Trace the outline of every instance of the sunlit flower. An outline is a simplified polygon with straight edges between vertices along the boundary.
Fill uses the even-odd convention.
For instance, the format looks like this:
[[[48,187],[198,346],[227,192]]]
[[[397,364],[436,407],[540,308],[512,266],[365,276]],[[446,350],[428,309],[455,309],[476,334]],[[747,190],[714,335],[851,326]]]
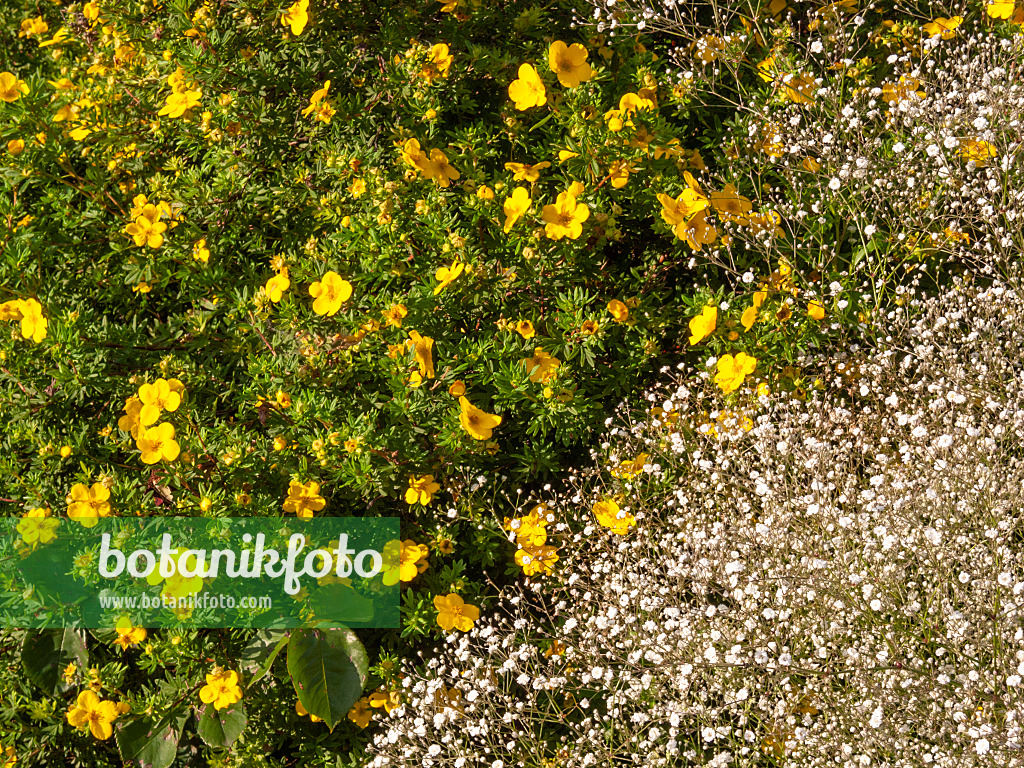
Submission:
[[[66,716],[68,723],[73,727],[83,730],[87,728],[96,739],[107,740],[113,733],[112,723],[118,716],[126,711],[116,703],[112,701],[101,701],[92,690],[81,691],[75,703],[71,706]]]
[[[598,522],[613,533],[617,535],[627,535],[629,526],[637,524],[633,514],[623,513],[617,503],[611,499],[605,499],[595,503],[592,510]]]
[[[137,445],[142,454],[141,459],[143,463],[152,464],[162,461],[173,461],[180,455],[180,446],[174,438],[175,432],[172,424],[165,422],[148,429],[137,440]]]
[[[453,58],[449,51],[449,46],[444,43],[439,43],[432,46],[428,54],[428,59],[421,69],[420,73],[429,83],[439,77],[444,78],[448,77]]]
[[[520,320],[515,325],[515,330],[525,339],[533,338],[537,333],[531,321],[527,320]]]
[[[196,106],[200,103],[201,91],[197,90],[187,90],[180,93],[174,92],[167,97],[165,104],[158,113],[158,115],[174,118],[182,117],[186,111]]]
[[[715,331],[717,323],[717,319],[718,307],[714,305],[708,305],[703,308],[701,314],[694,317],[689,321],[689,327],[691,334],[689,340],[691,346],[698,343]]]
[[[117,637],[113,642],[123,650],[130,646],[137,645],[147,638],[147,629],[140,627],[135,627],[129,617],[124,616],[117,620],[115,627]]]
[[[435,279],[440,282],[433,290],[434,295],[438,294],[462,274],[465,269],[465,264],[457,259],[448,267],[441,267],[435,271]]]
[[[551,356],[540,347],[536,347],[533,357],[524,359],[522,361],[529,375],[529,381],[536,383],[546,383],[555,377],[557,369],[560,365],[560,360]]]
[[[406,343],[415,347],[414,353],[417,364],[419,368],[419,375],[424,378],[435,378],[435,372],[432,354],[434,339],[422,336],[417,331],[413,330],[409,332],[409,341]]]
[[[563,41],[555,41],[549,46],[548,59],[549,67],[557,76],[562,86],[568,88],[576,87],[582,82],[590,80],[593,76],[593,70],[586,60],[589,52],[580,44],[575,44],[568,46]]]
[[[613,299],[608,302],[607,307],[608,312],[616,322],[625,322],[629,316],[629,310],[625,303],[617,299]]]
[[[545,234],[549,239],[559,240],[564,237],[576,240],[582,235],[582,223],[589,219],[590,211],[586,204],[577,202],[571,191],[563,191],[558,196],[555,204],[543,206],[542,219],[546,222],[545,229]]]
[[[807,308],[807,315],[816,321],[820,321],[824,319],[825,315],[825,308],[817,301],[810,301]]]
[[[755,370],[758,361],[754,358],[741,352],[735,356],[727,354],[718,359],[717,370],[714,381],[725,393],[729,393],[737,389],[742,383],[745,378]]]
[[[444,631],[469,631],[472,627],[474,622],[479,619],[480,613],[478,608],[465,603],[462,597],[454,593],[450,593],[446,596],[435,596],[433,602],[439,613],[437,619],[438,624]]]
[[[460,407],[460,422],[464,429],[476,440],[487,440],[491,438],[493,429],[500,425],[502,421],[502,416],[489,414],[482,410],[472,405],[466,397],[460,395],[459,399]]]
[[[407,504],[414,504],[418,503],[422,506],[427,505],[432,499],[433,495],[440,489],[440,485],[434,481],[434,476],[430,474],[426,474],[418,477],[410,475],[409,480],[409,486],[405,493],[405,499]]]
[[[518,187],[513,191],[512,195],[504,201],[503,208],[506,218],[504,224],[503,231],[507,234],[515,223],[522,217],[529,208],[531,204],[531,200],[528,192],[525,187]]]
[[[505,169],[513,171],[513,181],[519,181],[535,182],[539,179],[540,171],[551,166],[551,162],[543,161],[533,165],[521,163],[509,162],[505,162]]]
[[[200,691],[200,700],[206,704],[212,704],[218,710],[231,706],[241,700],[242,694],[237,673],[229,670],[206,674],[206,684]]]
[[[29,87],[24,81],[19,79],[11,72],[4,72],[0,74],[0,101],[9,102],[13,102],[29,92]]]
[[[286,12],[281,16],[280,21],[282,25],[290,27],[291,33],[296,36],[301,34],[308,22],[309,18],[308,12],[309,0],[299,0],[288,8]]]
[[[276,303],[280,302],[283,297],[284,292],[290,287],[290,281],[287,268],[283,268],[280,272],[269,279],[265,285],[264,290],[267,296],[272,302]]]
[[[26,512],[19,521],[16,528],[22,539],[27,545],[46,544],[56,539],[56,531],[60,524],[60,520],[51,517],[49,508],[35,508]]]
[[[523,111],[535,106],[542,106],[547,102],[546,91],[539,75],[532,65],[525,63],[519,67],[518,78],[509,85],[508,91],[510,98],[514,101],[516,109]]]
[[[335,271],[328,271],[320,280],[311,284],[308,290],[310,295],[314,298],[313,311],[319,315],[333,316],[340,310],[342,303],[351,297],[353,290],[352,285],[347,281],[343,279]]]
[[[952,39],[956,34],[956,30],[963,21],[963,17],[959,16],[949,18],[943,17],[938,17],[934,21],[926,23],[922,26],[922,31],[930,37],[940,36],[944,39]],[[1008,3],[1012,8],[1015,3]]]
[[[283,503],[283,509],[287,512],[294,512],[299,518],[313,518],[313,513],[323,510],[326,504],[325,500],[319,492],[320,488],[319,483],[311,480],[304,484],[292,479],[289,484],[288,496]]]
[[[83,484],[74,484],[67,498],[68,505],[68,516],[88,528],[95,527],[98,521],[98,517],[106,517],[111,515],[111,506],[109,502],[110,492],[103,484],[97,482],[90,488]]]
[[[347,718],[361,728],[366,728],[372,719],[373,713],[369,703],[368,697],[361,697],[353,706],[347,714]]]

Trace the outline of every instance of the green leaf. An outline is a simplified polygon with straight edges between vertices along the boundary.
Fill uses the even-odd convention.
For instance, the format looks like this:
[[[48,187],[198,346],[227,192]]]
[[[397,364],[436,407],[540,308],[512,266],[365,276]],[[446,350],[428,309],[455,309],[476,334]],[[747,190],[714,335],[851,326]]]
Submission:
[[[374,612],[374,606],[372,601],[354,592],[352,588],[343,584],[329,584],[317,588],[310,598],[309,605],[316,619],[326,622],[345,624],[352,624],[357,623],[366,624],[373,620]]]
[[[68,628],[62,629],[28,630],[22,648],[21,660],[29,678],[48,695],[58,694],[63,686],[62,677],[64,669],[72,662],[83,668],[87,667],[88,657],[83,636],[75,630]]]
[[[232,746],[244,730],[247,720],[245,709],[240,701],[219,711],[211,704],[201,708],[198,726],[198,732],[200,736],[210,747],[228,747]]]
[[[174,763],[184,718],[179,715],[176,720],[170,716],[166,716],[157,721],[149,718],[140,718],[118,729],[115,736],[120,755],[123,761],[144,768],[169,768]]]
[[[246,648],[242,651],[239,661],[242,670],[249,673],[251,677],[247,685],[251,685],[267,674],[279,653],[285,646],[289,640],[287,632],[279,630],[260,629]]]
[[[368,677],[369,664],[365,649],[353,631],[346,629],[300,629],[294,631],[288,644],[287,667],[298,697],[306,711],[321,718],[331,731],[360,697]]]

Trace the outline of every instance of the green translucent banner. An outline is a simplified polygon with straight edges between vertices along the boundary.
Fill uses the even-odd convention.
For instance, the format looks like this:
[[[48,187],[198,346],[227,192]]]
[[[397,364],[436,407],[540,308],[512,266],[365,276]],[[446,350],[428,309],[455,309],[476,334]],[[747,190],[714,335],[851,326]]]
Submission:
[[[0,626],[23,628],[83,627],[88,628],[140,627],[235,628],[358,627],[395,628],[399,627],[399,518],[207,518],[185,517],[120,518],[79,518],[25,517],[0,519]]]

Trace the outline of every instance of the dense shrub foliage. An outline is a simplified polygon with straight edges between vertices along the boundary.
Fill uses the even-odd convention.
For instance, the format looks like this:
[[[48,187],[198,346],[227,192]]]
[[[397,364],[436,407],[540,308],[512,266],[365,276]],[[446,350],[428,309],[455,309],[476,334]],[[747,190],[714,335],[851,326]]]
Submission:
[[[21,557],[51,540],[56,526],[108,515],[400,517],[403,531],[391,552],[402,587],[402,629],[358,632],[148,631],[128,621],[101,631],[0,631],[0,755],[11,765],[353,766],[376,762],[471,765],[707,764],[1008,764],[1019,739],[1020,628],[1004,610],[1020,594],[1016,500],[972,497],[969,485],[1019,472],[1010,438],[1017,436],[1013,357],[972,370],[1017,343],[1015,324],[987,348],[999,318],[945,344],[946,369],[885,368],[902,348],[1014,295],[976,287],[1010,274],[1021,245],[1021,7],[1012,3],[704,2],[442,2],[98,0],[70,4],[22,1],[0,7],[0,473],[0,504],[21,538],[0,544],[0,557]],[[906,422],[953,441],[917,452],[883,414],[907,398]],[[789,444],[823,449],[839,421],[864,418],[851,440],[800,470]],[[671,625],[622,591],[623,573],[672,605]],[[905,515],[885,523],[886,505],[843,511],[888,482]],[[945,295],[970,299],[936,328],[911,324]],[[943,527],[919,494],[971,497]],[[881,608],[850,599],[854,562],[880,593]],[[675,367],[687,376],[667,402],[642,398]],[[311,678],[307,654],[325,654],[353,674]],[[607,431],[623,401],[633,429],[613,449]],[[958,572],[932,558],[933,535],[965,561]],[[493,627],[515,605],[514,653]],[[899,649],[903,673],[859,663]],[[978,418],[962,425],[944,410],[969,399]],[[524,659],[567,667],[538,677],[515,666]],[[847,500],[798,502],[817,483]],[[944,454],[963,437],[943,417],[974,440],[954,462]],[[776,657],[806,655],[795,678]],[[996,649],[981,648],[982,605]],[[612,599],[628,619],[616,637]],[[785,629],[754,616],[787,613]],[[780,578],[801,586],[768,592]]]

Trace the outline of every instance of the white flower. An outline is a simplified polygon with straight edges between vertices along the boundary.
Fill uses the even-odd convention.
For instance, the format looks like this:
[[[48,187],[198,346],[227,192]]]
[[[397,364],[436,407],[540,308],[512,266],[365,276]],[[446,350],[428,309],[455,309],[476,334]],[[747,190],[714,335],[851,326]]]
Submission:
[[[828,186],[831,190],[835,191],[841,188],[841,180],[837,177],[833,177],[830,181]]]
[[[873,728],[879,728],[882,722],[883,716],[883,711],[881,707],[877,707],[873,712],[871,717],[869,721],[869,725]]]
[[[988,739],[982,738],[976,742],[975,747],[977,754],[982,755],[986,754],[990,750],[990,745]]]

